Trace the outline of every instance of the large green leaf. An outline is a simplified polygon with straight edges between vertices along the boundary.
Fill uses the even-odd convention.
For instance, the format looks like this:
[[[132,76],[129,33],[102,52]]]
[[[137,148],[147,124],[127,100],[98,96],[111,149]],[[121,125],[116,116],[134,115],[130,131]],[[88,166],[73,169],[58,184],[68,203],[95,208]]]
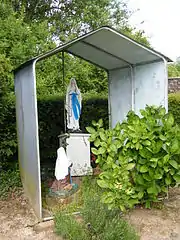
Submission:
[[[162,179],[163,176],[161,175],[163,174],[157,173],[154,175],[155,180],[156,179]]]
[[[138,194],[138,198],[141,199],[143,198],[144,194],[143,190],[142,192],[141,190]]]
[[[153,194],[157,195],[158,193],[158,191],[156,187],[155,188],[155,184],[154,186],[148,188],[147,190],[148,194]]]
[[[161,107],[159,111],[159,115],[162,117],[165,115],[166,111],[166,109]]]
[[[92,127],[86,127],[86,130],[91,134],[96,133],[96,130]]]
[[[102,127],[103,125],[103,120],[101,119],[99,119],[98,123],[99,127]]]
[[[152,181],[152,178],[148,175],[150,174],[146,173],[142,175],[145,180],[148,181]]]
[[[98,154],[104,154],[106,152],[106,148],[100,147],[98,150]]]
[[[151,204],[150,200],[146,200],[145,205],[146,208],[150,209],[151,208]]]
[[[145,140],[142,144],[146,146],[150,146],[151,144],[152,143],[148,140]]]
[[[174,160],[171,160],[170,159],[169,164],[175,168],[176,169],[180,168],[178,167],[178,163]]]
[[[172,142],[171,146],[170,144],[170,149],[171,153],[176,153],[179,149],[179,141],[175,138]]]
[[[109,155],[108,154],[107,161],[108,163],[113,162],[113,158]]]
[[[139,150],[139,153],[143,158],[148,159],[146,158],[151,158],[152,154],[147,148],[144,148]]]
[[[151,157],[150,162],[154,162],[157,163],[158,162],[158,158],[152,158]]]
[[[168,114],[167,117],[165,124],[165,125],[167,128],[171,128],[173,126],[174,122],[174,118],[172,114]]]
[[[168,185],[170,185],[172,181],[170,177],[168,175],[165,179],[165,183]]]
[[[108,188],[108,185],[106,181],[102,180],[97,180],[97,184],[102,188]]]
[[[141,146],[139,142],[138,141],[135,145],[136,150],[140,149],[140,145]]]
[[[100,133],[100,138],[104,141],[106,141],[106,136],[104,132],[100,132],[99,135]]]
[[[117,150],[117,148],[115,144],[111,144],[110,146],[110,150],[114,152],[118,151]]]
[[[127,170],[131,170],[135,167],[135,163],[129,163],[126,168]]]
[[[129,198],[128,203],[131,208],[135,205],[139,203],[139,200],[137,199],[130,199]]]
[[[118,122],[115,127],[116,132],[117,131],[120,131],[121,129],[121,124]]]
[[[164,166],[164,170],[166,173],[169,172],[169,167],[168,166]]]
[[[92,134],[91,134],[88,140],[91,142],[94,142],[96,140],[97,136],[97,135],[98,134],[94,133]]]
[[[142,158],[140,158],[138,162],[138,163],[143,165],[148,161],[146,159]]]
[[[128,129],[130,129],[131,131],[135,131],[135,127],[130,125],[129,124]]]
[[[142,176],[143,175],[137,175],[135,180],[136,180],[137,183],[141,185],[144,185],[144,180]]]
[[[167,155],[164,156],[163,159],[164,164],[166,164],[169,160],[170,157],[168,153]]]
[[[153,178],[155,173],[155,170],[152,168],[149,169],[149,174],[151,178]]]
[[[168,188],[164,186],[163,187],[162,185],[161,190],[166,193],[168,192]]]
[[[98,155],[98,150],[95,148],[91,148],[92,153],[96,155]]]
[[[173,177],[176,182],[176,183],[180,183],[180,175],[176,175],[178,174],[174,175]]]
[[[173,168],[171,168],[169,172],[172,176],[173,175],[175,174],[175,169]]]
[[[165,136],[161,134],[159,137],[162,141],[166,141],[166,136]]]
[[[97,122],[94,120],[92,120],[92,124],[93,126],[97,126]]]
[[[115,148],[119,148],[118,149],[122,147],[122,145],[121,141],[117,140],[113,142],[115,143],[113,144],[117,147]]]
[[[162,159],[158,161],[158,165],[161,169],[163,166],[163,159]]]
[[[148,172],[148,167],[145,165],[144,165],[140,167],[140,172],[143,173]]]
[[[160,140],[156,142],[153,144],[153,152],[154,154],[159,153],[163,145],[163,142]]]
[[[100,143],[100,139],[98,137],[94,142],[95,147],[99,147]]]

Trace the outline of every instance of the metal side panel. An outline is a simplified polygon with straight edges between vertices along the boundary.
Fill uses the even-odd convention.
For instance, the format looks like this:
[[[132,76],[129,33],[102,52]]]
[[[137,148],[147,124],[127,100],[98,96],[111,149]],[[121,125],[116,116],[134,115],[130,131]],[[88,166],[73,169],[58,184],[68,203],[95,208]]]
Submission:
[[[166,63],[163,61],[159,62],[157,62],[149,64],[138,66],[134,68],[135,78],[134,84],[135,106],[135,111],[138,115],[140,109],[144,109],[146,105],[154,105],[158,106],[163,105],[167,110],[168,106],[168,90],[167,92],[168,86],[168,80],[166,67]]]
[[[126,117],[127,113],[131,110],[132,110],[132,80],[131,69],[129,68],[124,68],[126,69],[121,69],[113,70],[109,71],[109,102],[110,120],[111,126],[109,127],[115,127],[116,123],[118,122],[122,122]]]
[[[37,105],[36,89],[35,68],[35,62],[31,62],[30,64],[21,69],[15,73],[15,84],[16,106],[17,129],[19,153],[19,161],[21,177],[24,189],[31,203],[37,217],[40,221],[42,218],[42,212],[41,189],[40,168],[39,145],[38,128]]]

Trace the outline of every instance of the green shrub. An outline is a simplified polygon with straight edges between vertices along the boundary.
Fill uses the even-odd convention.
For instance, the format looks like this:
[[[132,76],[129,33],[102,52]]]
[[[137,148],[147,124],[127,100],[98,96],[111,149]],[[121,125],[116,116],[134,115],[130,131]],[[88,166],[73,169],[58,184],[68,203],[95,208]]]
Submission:
[[[15,193],[17,194],[19,189],[22,187],[20,176],[20,174],[18,169],[17,167],[13,170],[1,171],[0,174],[0,199],[3,200],[7,198],[11,193]]]
[[[157,202],[160,194],[166,193],[169,186],[173,187],[180,182],[180,128],[176,125],[174,125],[174,119],[172,114],[166,114],[165,108],[159,107],[151,107],[147,106],[145,110],[140,111],[142,116],[141,118],[132,111],[129,112],[127,116],[127,120],[117,124],[115,128],[106,130],[103,127],[103,121],[101,120],[97,123],[93,121],[95,129],[91,127],[87,127],[88,132],[91,133],[90,141],[94,142],[95,148],[92,148],[92,152],[97,156],[97,161],[103,171],[100,175],[100,179],[98,181],[99,186],[105,190],[102,197],[102,201],[108,204],[109,208],[120,208],[123,212],[126,208],[130,208],[139,203],[145,203],[146,207],[150,207],[151,202]]]
[[[100,201],[102,191],[99,187],[95,178],[90,177],[86,177],[83,181],[81,189],[82,189],[82,193],[83,203],[80,210],[81,214],[78,218],[78,222],[76,217],[72,215],[66,215],[70,213],[69,208],[63,212],[58,212],[55,216],[55,226],[57,234],[63,237],[68,240],[72,239],[75,240],[82,240],[80,239],[89,240],[95,239],[98,240],[134,240],[139,239],[132,227],[125,221],[121,218],[119,210],[109,210],[106,205],[102,204]]]
[[[12,67],[8,58],[7,59],[4,55],[0,54],[0,168],[6,165],[6,162],[9,157],[13,155],[16,150],[16,145],[17,147],[16,140],[15,111],[13,101],[9,92],[10,81],[12,77],[11,73]]]
[[[56,159],[56,151],[59,146],[58,135],[64,132],[64,119],[63,98],[58,96],[51,96],[47,97],[42,97],[38,99],[38,115],[39,127],[40,149],[40,153],[41,161],[45,161],[51,159]],[[15,163],[17,162],[17,148],[16,125],[15,102],[14,98],[12,99],[8,98],[3,104],[3,111],[0,115],[0,121],[1,125],[0,130],[0,168],[6,169],[13,168]],[[88,98],[84,97],[83,103],[82,114],[80,122],[81,129],[85,132],[85,127],[90,124],[93,119],[97,119],[101,118],[105,119],[105,124],[108,128],[108,107],[106,98],[102,99],[95,97],[88,96]]]
[[[84,205],[82,211],[82,216],[86,223],[89,223],[89,227],[90,233],[91,236],[95,236],[95,239],[104,240],[122,240],[124,239],[129,240],[133,240],[138,239],[138,238],[134,231],[127,222],[122,219],[118,210],[109,210],[106,205],[102,204],[100,200],[100,195],[96,193],[90,193],[88,194],[90,195],[85,198]]]
[[[64,131],[64,117],[63,102],[63,98],[59,96],[49,96],[47,97],[42,97],[38,99],[38,117],[39,123],[40,145],[41,160],[56,159],[56,151],[59,146],[58,139],[59,134]],[[0,166],[5,166],[6,168],[10,168],[10,163],[17,160],[16,118],[15,109],[15,100],[11,98],[6,98],[5,101],[1,102],[0,106],[2,105],[3,113],[1,109],[0,120],[1,125],[0,132]],[[83,102],[82,115],[80,120],[80,124],[82,131],[86,131],[85,128],[91,124],[92,120],[98,121],[101,117],[104,121],[104,127],[107,128],[109,123],[108,118],[108,101],[105,95],[98,96],[96,95],[89,94],[83,98]],[[176,123],[180,124],[180,94],[176,93],[177,94],[169,94],[169,112],[173,113]]]
[[[173,93],[169,94],[168,104],[169,112],[173,114],[175,120],[175,124],[176,123],[180,125],[180,92],[176,92],[178,93]]]
[[[79,224],[73,216],[64,214],[63,212],[60,212],[55,215],[55,223],[56,233],[65,239],[70,240],[90,240],[89,235],[87,231],[83,225]]]

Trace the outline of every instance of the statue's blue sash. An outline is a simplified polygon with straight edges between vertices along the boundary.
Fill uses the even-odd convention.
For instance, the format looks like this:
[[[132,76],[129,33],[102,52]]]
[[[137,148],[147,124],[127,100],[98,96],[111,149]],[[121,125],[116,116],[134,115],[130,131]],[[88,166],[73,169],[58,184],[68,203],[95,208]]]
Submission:
[[[77,98],[78,94],[74,92],[70,94],[72,97],[72,108],[75,119],[78,120],[81,113],[80,105],[78,100],[78,96]]]

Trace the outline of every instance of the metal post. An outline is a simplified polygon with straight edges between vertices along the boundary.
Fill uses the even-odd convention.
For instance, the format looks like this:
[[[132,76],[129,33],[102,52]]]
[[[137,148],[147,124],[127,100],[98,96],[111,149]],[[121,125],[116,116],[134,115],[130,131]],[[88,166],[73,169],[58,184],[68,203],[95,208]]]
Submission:
[[[63,76],[63,87],[64,101],[64,133],[66,133],[66,116],[65,101],[66,94],[65,89],[65,66],[64,55],[64,51],[62,51],[62,66],[63,74],[62,72]]]

